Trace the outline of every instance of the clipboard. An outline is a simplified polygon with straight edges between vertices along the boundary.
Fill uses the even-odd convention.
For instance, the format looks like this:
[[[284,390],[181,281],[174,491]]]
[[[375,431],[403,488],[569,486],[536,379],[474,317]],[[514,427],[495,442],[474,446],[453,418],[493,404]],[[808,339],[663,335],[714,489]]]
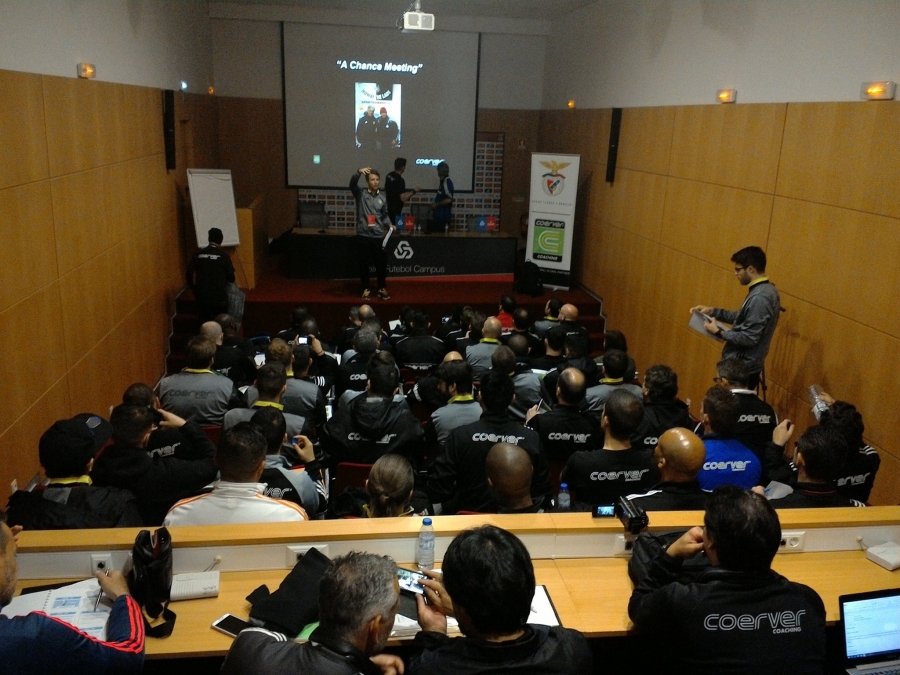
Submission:
[[[707,316],[697,311],[693,311],[689,323],[689,327],[702,334],[721,343],[726,342],[723,338],[717,335],[714,335],[708,332],[705,327]],[[719,328],[727,331],[728,327],[715,320],[714,321]]]

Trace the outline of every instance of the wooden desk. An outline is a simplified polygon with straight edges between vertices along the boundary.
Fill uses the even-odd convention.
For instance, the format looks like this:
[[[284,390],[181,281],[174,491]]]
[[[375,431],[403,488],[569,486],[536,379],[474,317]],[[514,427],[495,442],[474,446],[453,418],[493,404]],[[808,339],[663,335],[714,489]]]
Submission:
[[[210,623],[227,612],[247,618],[249,610],[245,597],[262,583],[274,591],[289,571],[283,565],[282,550],[286,544],[328,542],[332,558],[352,549],[391,554],[397,560],[411,560],[419,521],[416,518],[209,527],[171,528],[176,552],[176,572],[201,570],[215,553],[223,555],[220,596],[171,604],[178,617],[175,631],[169,639],[147,639],[147,658],[224,656],[233,640],[211,629]],[[478,524],[491,523],[514,532],[525,542],[534,560],[537,583],[545,585],[564,625],[593,638],[624,636],[632,627],[626,611],[632,588],[627,572],[627,559],[611,555],[612,542],[622,530],[618,522],[592,520],[588,513],[508,516],[454,516],[433,518],[437,533],[436,560],[441,560],[448,544],[458,532]],[[900,586],[900,571],[889,572],[868,561],[856,542],[857,533],[900,540],[900,507],[875,507],[866,509],[795,510],[780,512],[784,530],[806,530],[807,549],[829,545],[836,549],[776,556],[773,568],[791,580],[810,585],[824,600],[829,624],[839,620],[838,595]],[[59,578],[77,575],[90,551],[109,550],[123,557],[131,547],[137,530],[98,530],[83,532],[22,532],[19,544],[19,561],[24,585],[47,583],[48,576],[37,576],[42,569],[65,568],[71,571],[54,575]],[[652,514],[651,530],[685,529],[703,521],[701,512]],[[267,569],[240,569],[248,560],[277,561]]]

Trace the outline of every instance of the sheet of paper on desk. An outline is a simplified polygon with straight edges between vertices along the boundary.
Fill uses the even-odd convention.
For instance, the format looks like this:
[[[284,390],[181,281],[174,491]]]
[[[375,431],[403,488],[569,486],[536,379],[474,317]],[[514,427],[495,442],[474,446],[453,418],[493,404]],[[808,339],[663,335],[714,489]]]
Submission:
[[[558,615],[553,605],[545,586],[540,585],[536,587],[527,623],[551,626],[557,626],[561,625]],[[402,615],[398,614],[391,632],[391,637],[410,637],[415,635],[420,629],[418,622]],[[448,617],[448,634],[453,636],[460,633],[456,618]]]
[[[706,331],[705,326],[707,317],[700,312],[694,311],[691,316],[689,327],[706,336],[723,343],[725,340],[719,336],[713,335]],[[722,329],[726,331],[728,327],[717,321],[715,323]]]
[[[106,640],[106,626],[111,610],[111,601],[104,595],[95,609],[100,588],[96,579],[88,579],[58,589],[18,596],[2,609],[2,614],[7,617],[22,616],[35,611],[41,611],[72,625],[99,640]]]

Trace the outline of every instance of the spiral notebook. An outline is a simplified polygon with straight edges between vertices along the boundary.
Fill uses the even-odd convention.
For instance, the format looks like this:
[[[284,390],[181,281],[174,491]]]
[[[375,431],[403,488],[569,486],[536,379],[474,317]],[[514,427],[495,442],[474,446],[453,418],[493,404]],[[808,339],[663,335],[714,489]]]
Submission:
[[[98,640],[106,640],[106,625],[111,611],[112,603],[104,594],[97,603],[100,588],[97,580],[93,578],[51,590],[23,594],[16,597],[2,609],[2,615],[9,617],[21,616],[34,612],[41,612],[70,624]]]

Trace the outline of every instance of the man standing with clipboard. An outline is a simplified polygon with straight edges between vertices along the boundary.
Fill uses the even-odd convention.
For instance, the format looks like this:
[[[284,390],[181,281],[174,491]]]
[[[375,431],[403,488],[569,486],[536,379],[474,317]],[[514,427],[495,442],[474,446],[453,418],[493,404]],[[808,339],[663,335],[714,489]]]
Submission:
[[[356,202],[357,219],[356,228],[356,243],[361,285],[363,286],[362,299],[369,299],[372,294],[369,284],[369,263],[375,266],[378,287],[377,297],[384,300],[391,299],[386,287],[386,266],[385,247],[395,227],[391,224],[388,212],[386,195],[379,189],[380,175],[377,171],[369,167],[363,167],[351,178],[349,186]],[[359,178],[366,175],[367,188],[363,190],[358,186]]]

